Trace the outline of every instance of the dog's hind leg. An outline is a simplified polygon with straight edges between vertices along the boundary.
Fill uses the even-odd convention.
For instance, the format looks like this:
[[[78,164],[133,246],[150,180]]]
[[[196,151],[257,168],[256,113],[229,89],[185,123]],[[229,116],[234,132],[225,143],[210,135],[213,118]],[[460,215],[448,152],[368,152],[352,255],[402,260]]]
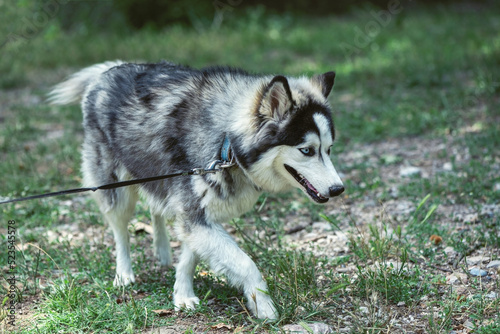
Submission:
[[[174,286],[174,303],[176,310],[184,307],[192,309],[199,303],[199,299],[195,296],[193,288],[193,278],[198,258],[188,246],[184,243],[182,247],[182,251],[180,257],[179,262],[176,267],[176,280]]]
[[[128,229],[128,224],[133,214],[138,197],[134,189],[122,188],[116,190],[117,203],[104,212],[104,217],[109,224],[113,232],[116,246],[116,275],[114,281],[114,286],[125,286],[135,282],[135,276],[132,268],[130,252],[130,243]]]
[[[172,266],[172,257],[170,244],[170,240],[166,226],[165,219],[160,215],[152,213],[153,237],[153,246],[155,254],[158,258],[161,266],[168,267]]]
[[[121,188],[97,191],[92,194],[105,219],[113,231],[116,247],[116,275],[114,281],[114,286],[124,286],[136,281],[132,268],[130,253],[130,244],[128,230],[128,224],[133,214],[138,197],[138,186],[128,186]],[[131,176],[124,167],[118,164],[109,145],[108,140],[103,131],[97,125],[96,119],[98,112],[87,106],[88,110],[84,114],[85,138],[82,151],[82,170],[84,186],[89,187],[108,184],[119,181],[131,180]],[[90,107],[94,104],[89,102]]]

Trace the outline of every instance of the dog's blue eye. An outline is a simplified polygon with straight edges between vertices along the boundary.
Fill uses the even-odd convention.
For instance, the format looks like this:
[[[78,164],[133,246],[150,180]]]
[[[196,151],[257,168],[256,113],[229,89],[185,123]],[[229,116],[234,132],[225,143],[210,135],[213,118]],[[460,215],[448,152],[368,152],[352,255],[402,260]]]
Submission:
[[[307,148],[300,148],[299,151],[305,155],[308,156],[313,156],[315,153],[314,148],[309,148],[309,147]]]

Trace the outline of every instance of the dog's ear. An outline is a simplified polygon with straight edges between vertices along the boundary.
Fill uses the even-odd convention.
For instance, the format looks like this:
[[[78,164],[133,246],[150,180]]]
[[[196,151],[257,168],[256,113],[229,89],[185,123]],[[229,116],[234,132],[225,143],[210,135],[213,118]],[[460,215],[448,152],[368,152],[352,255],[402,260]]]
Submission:
[[[293,103],[292,96],[288,81],[284,76],[275,76],[266,87],[262,96],[259,113],[265,118],[280,121],[284,119],[288,110],[292,107]]]
[[[311,78],[311,82],[320,89],[320,90],[325,98],[327,98],[333,88],[335,76],[335,72],[331,71],[320,75],[316,75]]]

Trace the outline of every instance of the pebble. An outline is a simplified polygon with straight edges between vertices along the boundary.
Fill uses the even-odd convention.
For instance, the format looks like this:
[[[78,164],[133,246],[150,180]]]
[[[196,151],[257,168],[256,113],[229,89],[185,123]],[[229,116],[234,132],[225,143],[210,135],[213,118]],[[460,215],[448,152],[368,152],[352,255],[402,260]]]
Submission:
[[[385,154],[381,156],[383,163],[387,165],[393,164],[397,163],[400,159],[397,155],[389,154]]]
[[[399,174],[402,177],[409,177],[414,176],[421,175],[421,171],[422,172],[420,168],[412,166],[401,167]]]
[[[471,321],[467,320],[463,325],[467,328],[470,329],[474,329],[475,327],[473,323]]]
[[[311,323],[309,324],[304,324],[304,326],[300,324],[292,324],[286,325],[282,327],[283,332],[287,333],[288,334],[307,334],[311,333],[318,334],[328,334],[333,333],[333,331],[331,327],[326,324],[322,323]],[[307,329],[303,327],[307,325]]]
[[[330,223],[324,222],[314,222],[312,225],[312,229],[316,230],[320,232],[330,231],[332,230],[332,226]]]
[[[464,284],[466,283],[468,279],[466,274],[462,273],[452,273],[446,277],[447,282],[450,284],[460,283]]]
[[[490,269],[491,268],[500,268],[500,260],[496,260],[492,261],[488,264],[486,268]]]
[[[496,204],[487,204],[482,207],[480,212],[480,216],[485,217],[492,218],[500,213],[500,205]]]
[[[450,256],[450,254],[456,253],[456,252],[453,247],[449,246],[445,247],[443,251],[449,256]]]
[[[484,270],[476,268],[472,268],[469,272],[470,274],[474,276],[478,276],[483,277],[488,275],[488,272]]]
[[[468,257],[466,260],[467,264],[470,265],[475,265],[484,262],[488,261],[490,257],[486,256],[476,256],[472,257]]]
[[[445,171],[451,171],[453,170],[453,166],[451,162],[446,162],[445,164],[444,162],[442,169]]]
[[[486,298],[493,299],[497,299],[499,296],[500,295],[496,292],[490,292],[490,293],[485,295]]]

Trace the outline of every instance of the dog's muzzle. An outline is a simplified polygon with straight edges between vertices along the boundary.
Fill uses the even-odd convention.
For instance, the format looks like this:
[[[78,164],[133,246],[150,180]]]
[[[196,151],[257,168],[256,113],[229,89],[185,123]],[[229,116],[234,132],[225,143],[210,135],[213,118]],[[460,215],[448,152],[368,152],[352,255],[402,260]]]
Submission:
[[[299,173],[293,168],[285,163],[284,167],[297,181],[306,191],[311,198],[318,203],[326,203],[329,199],[329,198],[337,196],[344,192],[344,187],[341,185],[335,185],[329,188],[328,197],[321,195],[307,179],[303,175]]]

